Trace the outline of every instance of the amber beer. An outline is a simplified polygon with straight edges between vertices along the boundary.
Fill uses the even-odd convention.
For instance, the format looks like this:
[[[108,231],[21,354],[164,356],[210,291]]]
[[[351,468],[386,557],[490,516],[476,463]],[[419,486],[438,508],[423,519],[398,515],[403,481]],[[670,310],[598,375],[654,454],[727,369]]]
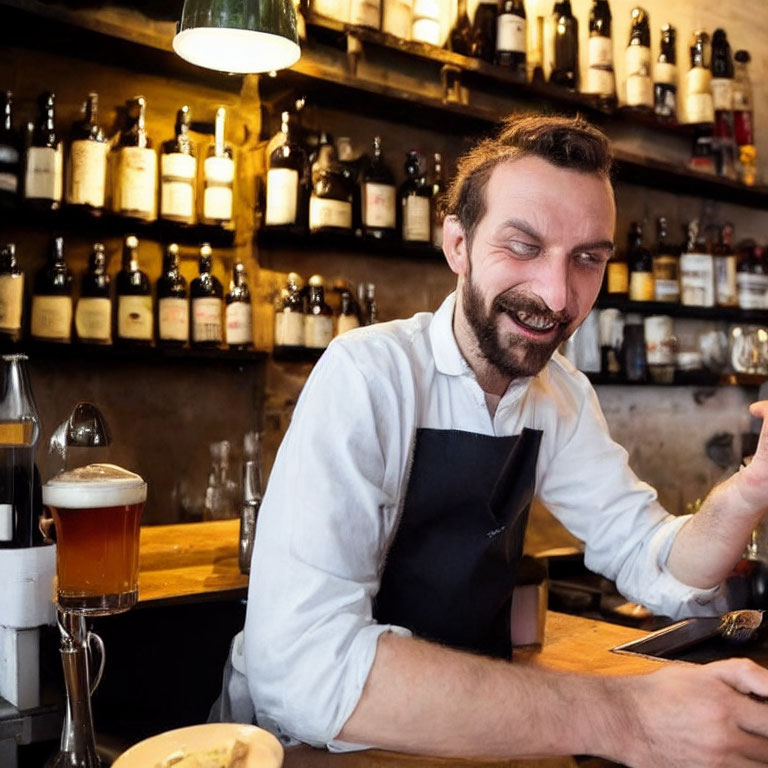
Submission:
[[[43,487],[43,502],[50,510],[54,520],[57,539],[57,583],[56,600],[61,610],[90,615],[104,615],[124,611],[135,605],[138,593],[138,573],[140,520],[146,498],[146,484],[140,476],[111,464],[93,464],[57,475]]]

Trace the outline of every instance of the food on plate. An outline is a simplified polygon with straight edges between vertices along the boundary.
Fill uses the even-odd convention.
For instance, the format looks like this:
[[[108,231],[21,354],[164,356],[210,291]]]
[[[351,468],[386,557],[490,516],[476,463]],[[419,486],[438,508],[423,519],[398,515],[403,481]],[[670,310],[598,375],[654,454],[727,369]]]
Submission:
[[[208,749],[194,751],[189,753],[183,750],[178,750],[169,755],[158,764],[157,768],[251,768],[257,765],[256,760],[249,760],[250,744],[238,739],[230,746],[220,746]]]

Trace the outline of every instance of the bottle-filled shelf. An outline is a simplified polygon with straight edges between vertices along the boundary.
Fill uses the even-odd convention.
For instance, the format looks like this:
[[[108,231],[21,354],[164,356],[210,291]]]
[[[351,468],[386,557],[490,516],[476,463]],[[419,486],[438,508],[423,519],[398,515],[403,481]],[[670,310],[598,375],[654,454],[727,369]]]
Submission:
[[[671,381],[662,382],[653,380],[648,376],[640,380],[630,380],[621,377],[609,376],[605,374],[589,372],[585,374],[594,386],[657,386],[662,387],[679,386],[708,388],[728,386],[751,388],[758,388],[768,377],[764,375],[731,372],[719,373],[706,370],[685,371],[681,370],[676,370]]]
[[[649,301],[645,302],[631,301],[626,298],[600,297],[596,304],[597,309],[614,308],[624,313],[635,313],[643,315],[667,315],[672,317],[704,320],[717,322],[740,323],[748,325],[768,325],[768,310],[745,310],[738,307],[728,307],[722,306],[708,307],[683,305],[678,303]]]

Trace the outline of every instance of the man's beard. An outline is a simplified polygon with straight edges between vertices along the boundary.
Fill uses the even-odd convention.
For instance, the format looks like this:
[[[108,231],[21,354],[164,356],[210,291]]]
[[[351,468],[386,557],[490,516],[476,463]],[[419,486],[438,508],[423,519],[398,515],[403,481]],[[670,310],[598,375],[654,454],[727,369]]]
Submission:
[[[515,289],[511,289],[495,298],[489,312],[484,309],[482,297],[472,281],[470,274],[464,284],[462,296],[464,313],[477,341],[480,352],[487,362],[503,374],[513,379],[537,375],[543,369],[561,342],[568,337],[572,318],[565,312],[551,312],[542,301],[537,301]],[[505,314],[514,315],[522,310],[540,318],[557,322],[555,336],[545,341],[540,341],[510,332],[502,335],[497,322],[499,316]]]

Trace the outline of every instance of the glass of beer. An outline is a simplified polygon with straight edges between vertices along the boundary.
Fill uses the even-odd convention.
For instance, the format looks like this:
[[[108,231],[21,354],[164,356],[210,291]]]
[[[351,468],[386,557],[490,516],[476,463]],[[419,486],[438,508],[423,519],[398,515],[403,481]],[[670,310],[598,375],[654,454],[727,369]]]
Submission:
[[[53,515],[57,542],[57,578],[56,601],[61,611],[93,616],[107,615],[128,610],[136,604],[138,592],[139,539],[140,521],[147,493],[146,483],[140,476],[112,464],[91,464],[58,475],[43,486],[42,499]]]

